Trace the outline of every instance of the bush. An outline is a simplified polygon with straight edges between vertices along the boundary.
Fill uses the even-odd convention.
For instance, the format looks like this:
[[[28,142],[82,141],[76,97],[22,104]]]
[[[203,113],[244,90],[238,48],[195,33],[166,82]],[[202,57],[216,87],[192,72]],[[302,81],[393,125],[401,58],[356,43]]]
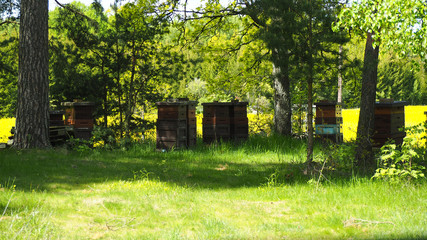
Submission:
[[[322,148],[322,153],[318,156],[316,156],[317,159],[324,158],[320,160],[326,161],[325,167],[329,170],[339,170],[343,171],[348,172],[352,171],[354,166],[354,160],[356,144],[352,143],[344,143],[342,144],[330,144]]]
[[[401,148],[392,142],[382,146],[379,157],[379,165],[373,178],[374,179],[381,179],[392,182],[413,181],[421,179],[425,179],[426,161],[426,146],[424,143],[427,124],[425,123],[407,129],[408,135],[404,139]],[[418,136],[422,136],[420,140]]]

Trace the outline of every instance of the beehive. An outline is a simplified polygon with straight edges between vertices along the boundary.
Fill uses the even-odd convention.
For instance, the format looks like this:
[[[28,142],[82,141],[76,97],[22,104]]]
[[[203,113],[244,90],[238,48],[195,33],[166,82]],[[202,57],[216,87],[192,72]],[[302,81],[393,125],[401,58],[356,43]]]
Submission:
[[[64,117],[64,111],[49,111],[49,125],[50,127],[55,126],[62,126],[66,125],[64,123],[63,115]]]
[[[64,111],[50,111],[49,114],[49,138],[52,145],[63,143],[68,137],[65,126],[63,117],[64,115]]]
[[[329,139],[335,142],[343,142],[342,125],[342,104],[340,103],[325,101],[321,102],[315,103],[316,107],[315,126],[315,131],[316,135],[323,139]]]
[[[405,122],[405,110],[404,106],[407,105],[407,102],[401,101],[381,101],[375,103],[375,113],[374,134],[372,138],[374,143],[374,146],[379,147],[383,146],[389,139],[394,140],[396,144],[401,144],[406,134],[404,130]]]
[[[188,99],[172,99],[165,102],[158,102],[156,103],[158,110],[158,116],[156,128],[156,148],[158,149],[185,148],[196,145],[197,133],[196,126],[196,109],[197,101],[188,101]]]
[[[77,138],[88,140],[91,138],[94,124],[93,115],[95,103],[91,102],[81,102],[75,101],[77,102],[64,102],[60,104],[65,107],[65,125],[71,127],[72,127],[72,134]]]
[[[230,140],[237,141],[242,141],[247,140],[248,136],[247,102],[242,102],[235,101],[231,102],[219,102],[203,103],[203,143],[210,143],[221,140],[226,141]]]

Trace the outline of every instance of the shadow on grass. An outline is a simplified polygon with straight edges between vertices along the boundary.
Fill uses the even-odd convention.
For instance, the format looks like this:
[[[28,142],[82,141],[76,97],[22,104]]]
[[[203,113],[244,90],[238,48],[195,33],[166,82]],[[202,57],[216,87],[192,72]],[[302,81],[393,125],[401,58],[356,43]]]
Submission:
[[[182,186],[205,188],[226,188],[255,187],[267,185],[294,184],[305,184],[311,177],[303,174],[304,164],[305,146],[303,141],[289,138],[277,137],[255,138],[238,146],[228,143],[206,146],[200,143],[195,149],[166,152],[166,153],[155,151],[153,144],[147,144],[134,147],[127,151],[95,151],[77,152],[69,151],[63,148],[47,151],[36,150],[24,151],[4,150],[0,152],[0,183],[13,181],[18,188],[26,191],[35,190],[59,191],[85,188],[90,184],[121,180],[130,181],[147,177],[151,179],[175,184]]]

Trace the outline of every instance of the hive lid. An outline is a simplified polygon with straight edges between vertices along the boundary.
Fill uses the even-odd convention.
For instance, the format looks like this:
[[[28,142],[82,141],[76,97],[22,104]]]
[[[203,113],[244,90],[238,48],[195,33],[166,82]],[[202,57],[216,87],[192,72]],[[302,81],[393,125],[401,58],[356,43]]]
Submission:
[[[53,114],[54,115],[59,114],[57,115],[61,114],[64,114],[65,112],[66,111],[58,110],[53,110],[49,111],[49,114]]]
[[[380,107],[392,107],[405,106],[409,104],[407,101],[383,101],[385,100],[377,102],[376,101],[375,106]]]
[[[187,105],[197,105],[198,103],[198,101],[181,100],[179,98],[177,101],[173,101],[177,99],[172,99],[174,100],[170,100],[163,102],[156,102],[156,105],[159,106],[165,106],[163,105],[170,106]]]
[[[321,100],[323,101],[320,101],[316,103],[314,103],[314,105],[319,106],[329,106],[338,105],[342,105],[344,104],[333,101],[325,100]]]
[[[231,102],[216,102],[202,103],[203,106],[226,106],[239,105],[244,106],[248,105],[248,102],[241,102],[237,101],[233,101]]]
[[[61,105],[62,106],[68,107],[77,106],[92,106],[96,105],[92,102],[62,102]]]

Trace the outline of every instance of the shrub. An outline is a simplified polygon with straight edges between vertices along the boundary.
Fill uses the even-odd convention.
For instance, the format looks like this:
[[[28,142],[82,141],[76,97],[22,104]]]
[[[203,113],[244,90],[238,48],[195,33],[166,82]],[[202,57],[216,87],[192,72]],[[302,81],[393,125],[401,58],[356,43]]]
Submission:
[[[379,157],[379,165],[373,178],[374,179],[381,179],[392,182],[400,182],[404,180],[408,181],[412,181],[420,179],[425,179],[426,152],[427,148],[423,141],[419,141],[420,135],[423,140],[427,137],[425,136],[427,124],[425,123],[407,129],[408,132],[408,136],[404,138],[401,148],[392,142],[382,146]]]

